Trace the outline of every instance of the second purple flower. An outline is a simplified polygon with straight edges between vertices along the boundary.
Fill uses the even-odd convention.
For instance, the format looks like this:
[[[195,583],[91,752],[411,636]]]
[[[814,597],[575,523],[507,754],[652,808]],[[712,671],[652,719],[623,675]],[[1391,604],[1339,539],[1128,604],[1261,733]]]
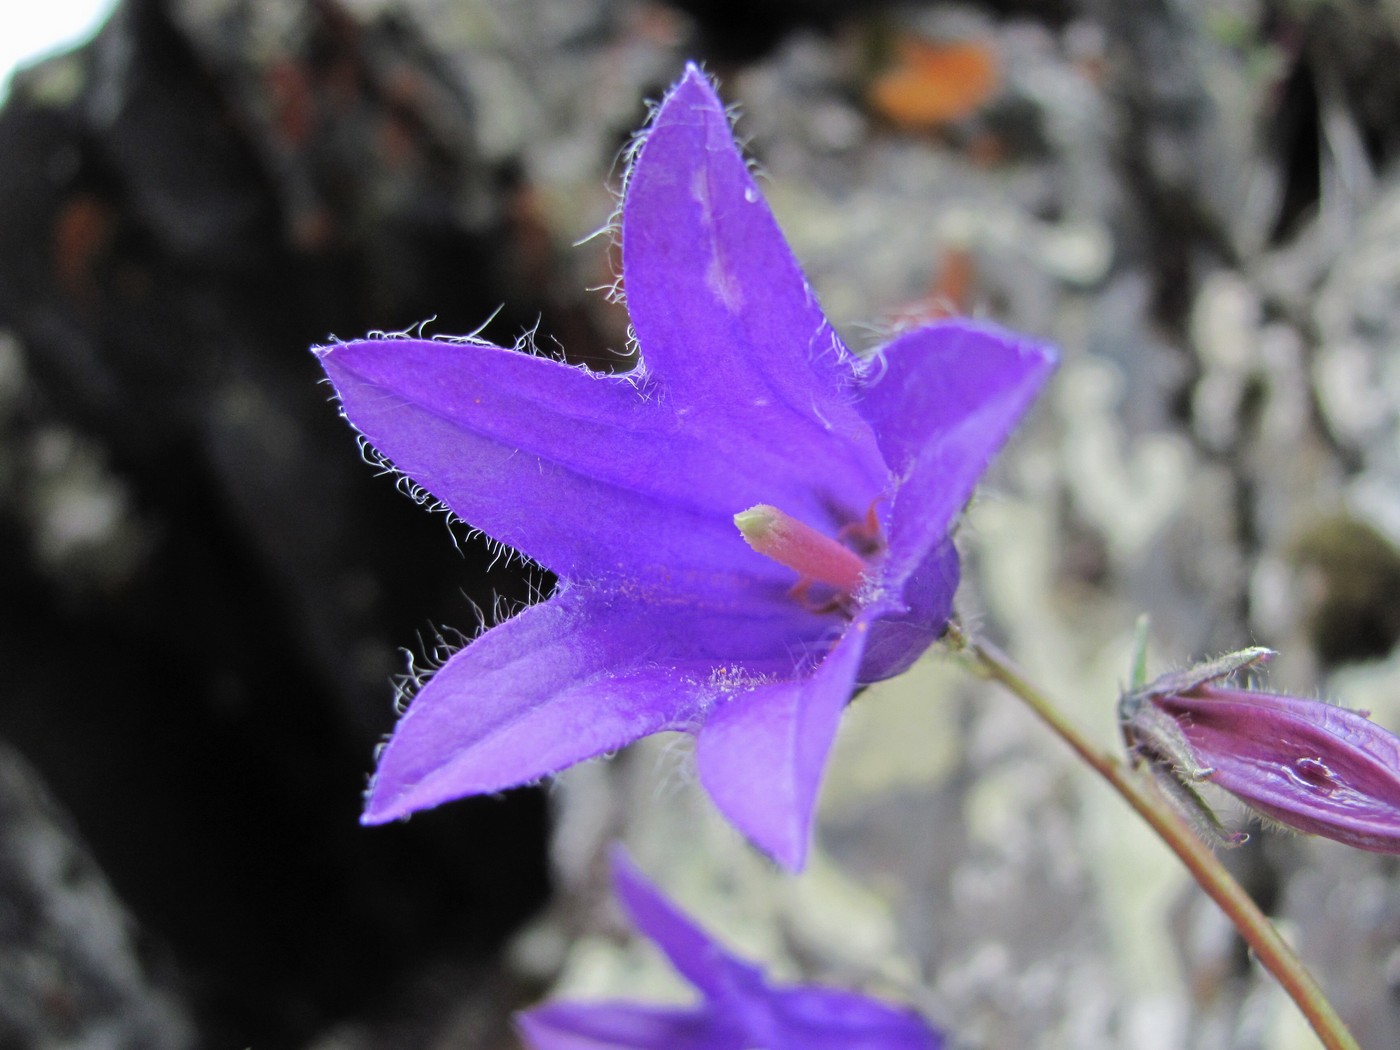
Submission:
[[[856,993],[815,985],[780,985],[769,980],[761,967],[731,954],[662,895],[618,849],[613,855],[613,873],[618,897],[637,927],[660,948],[677,970],[700,992],[701,1002],[687,1006],[665,1006],[628,1002],[549,1002],[518,1015],[517,1025],[533,1050],[777,1050],[942,1050],[944,1039],[914,1010]]]

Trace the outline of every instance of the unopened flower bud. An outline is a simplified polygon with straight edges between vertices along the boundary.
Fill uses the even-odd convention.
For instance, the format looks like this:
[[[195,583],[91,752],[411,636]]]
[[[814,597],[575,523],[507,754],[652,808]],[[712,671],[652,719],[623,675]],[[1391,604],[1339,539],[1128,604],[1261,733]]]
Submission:
[[[1125,698],[1120,710],[1126,735],[1137,754],[1152,761],[1190,793],[1194,783],[1209,782],[1229,792],[1253,810],[1282,825],[1375,852],[1400,853],[1400,740],[1359,713],[1321,701],[1220,685],[1231,673],[1259,662],[1270,654],[1262,650],[1250,650],[1189,671],[1166,676]]]

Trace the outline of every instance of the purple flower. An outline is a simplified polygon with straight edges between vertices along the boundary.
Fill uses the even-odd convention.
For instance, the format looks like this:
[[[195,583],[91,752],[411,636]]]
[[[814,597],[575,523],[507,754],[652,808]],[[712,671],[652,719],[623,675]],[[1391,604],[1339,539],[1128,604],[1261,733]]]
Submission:
[[[1234,671],[1267,659],[1267,650],[1247,650],[1206,666],[1160,679],[1126,702],[1125,727],[1138,750],[1168,766],[1185,785],[1206,780],[1229,792],[1252,809],[1282,825],[1374,852],[1400,853],[1400,740],[1359,713],[1316,700],[1222,686],[1216,683]]]
[[[699,777],[722,811],[751,839],[790,869],[803,864],[820,774],[842,710],[856,686],[902,672],[943,631],[959,573],[949,529],[985,467],[1046,378],[1055,358],[1049,349],[984,325],[951,322],[907,332],[866,362],[851,355],[824,317],[732,139],[726,111],[705,76],[692,65],[660,106],[628,172],[621,222],[623,284],[640,355],[632,372],[609,376],[473,340],[378,339],[340,344],[318,350],[348,420],[401,471],[470,525],[555,572],[560,582],[553,596],[483,634],[446,663],[421,689],[382,753],[362,819],[378,824],[458,797],[513,788],[663,729],[697,733]]]
[[[647,1048],[651,1050],[864,1050],[939,1050],[943,1041],[921,1016],[910,1010],[844,991],[810,986],[776,987],[767,982],[761,968],[732,956],[665,899],[618,850],[612,859],[617,893],[635,925],[658,945],[678,971],[702,993],[703,1001],[694,1007],[658,1007],[616,1002],[547,1004],[518,1015],[517,1024],[533,1050],[599,1050],[603,1048]]]

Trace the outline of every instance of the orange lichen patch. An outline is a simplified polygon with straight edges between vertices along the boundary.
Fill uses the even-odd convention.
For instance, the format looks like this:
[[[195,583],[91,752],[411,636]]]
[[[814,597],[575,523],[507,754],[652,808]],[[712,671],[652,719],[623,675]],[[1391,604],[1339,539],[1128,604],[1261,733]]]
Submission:
[[[69,199],[59,211],[55,219],[53,235],[53,255],[56,274],[60,283],[70,292],[82,291],[89,287],[94,279],[95,264],[108,247],[115,232],[116,215],[108,202],[91,193],[79,193]]]
[[[878,114],[906,130],[931,131],[966,118],[975,112],[994,95],[1000,84],[998,57],[993,46],[985,42],[936,43],[907,36],[898,41],[895,64],[871,83],[867,95],[869,104]]]

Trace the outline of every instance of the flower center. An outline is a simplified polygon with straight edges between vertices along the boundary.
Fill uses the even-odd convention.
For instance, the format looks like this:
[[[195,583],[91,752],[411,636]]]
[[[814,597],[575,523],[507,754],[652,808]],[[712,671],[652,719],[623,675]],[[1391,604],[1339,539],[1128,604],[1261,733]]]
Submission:
[[[847,596],[854,594],[861,584],[868,566],[864,558],[837,540],[826,536],[772,505],[760,504],[735,515],[734,521],[746,542],[757,552],[797,572],[800,578],[799,589],[815,581],[826,584]],[[850,534],[870,542],[878,538],[878,525],[872,509],[868,522],[843,529],[842,535]]]

